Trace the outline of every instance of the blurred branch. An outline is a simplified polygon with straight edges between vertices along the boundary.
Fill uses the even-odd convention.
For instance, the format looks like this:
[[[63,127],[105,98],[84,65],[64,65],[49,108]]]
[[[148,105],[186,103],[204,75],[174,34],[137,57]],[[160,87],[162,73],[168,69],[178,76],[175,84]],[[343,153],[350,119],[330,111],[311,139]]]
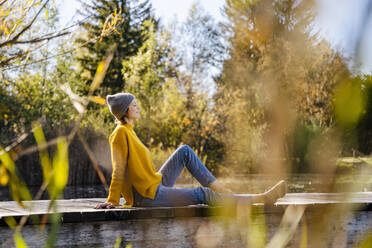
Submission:
[[[0,67],[5,65],[12,61],[13,60],[20,58],[26,54],[25,52],[25,54],[21,53],[18,53],[18,54],[12,57],[8,58],[5,60],[0,61]]]
[[[288,243],[291,239],[303,215],[306,208],[306,207],[307,206],[303,205],[294,206],[296,205],[292,205],[288,206],[285,212],[279,227],[272,239],[270,241],[265,247],[267,248],[286,247]]]
[[[53,54],[55,55],[48,56],[42,59],[30,62],[31,63],[24,63],[20,65],[12,66],[7,67],[0,70],[0,72],[6,71],[7,70],[14,69],[22,67],[39,63],[49,60],[49,59],[64,55],[65,54],[71,53],[83,47],[87,44],[91,42],[97,41],[99,37],[95,37],[90,40],[86,42],[80,46],[77,47],[66,51],[61,53]]]
[[[68,144],[70,144],[78,130],[82,119],[89,101],[88,99],[90,99],[94,91],[102,82],[105,74],[113,57],[113,53],[114,47],[108,50],[107,56],[104,62],[104,67],[100,70],[97,69],[97,72],[94,78],[90,92],[88,94],[87,98],[83,98],[74,93],[71,89],[68,84],[62,85],[61,88],[69,97],[75,107],[79,113],[78,119],[74,126],[73,130],[67,136],[67,140]],[[47,142],[39,147],[37,146],[32,146],[19,152],[17,158],[18,158],[24,155],[30,154],[36,152],[40,149],[45,149],[53,145],[57,144],[58,140],[58,137]],[[11,148],[7,147],[10,152]],[[26,138],[29,135],[27,134]]]
[[[93,163],[93,166],[97,173],[101,181],[104,185],[106,191],[108,191],[108,187],[103,174],[98,167],[98,164],[93,154],[82,135],[79,133],[80,123],[82,119],[89,101],[86,100],[73,93],[71,89],[66,85],[67,90],[65,91],[73,102],[78,102],[82,105],[83,109],[79,111],[79,115],[78,119],[75,124],[73,130],[68,134],[67,139],[67,147],[69,146],[73,138],[77,134],[87,152],[89,157]],[[98,68],[95,77],[91,86],[91,90],[89,91],[87,99],[90,99],[94,91],[102,82],[105,74],[113,57],[113,53],[115,46],[113,46],[108,49],[107,53],[106,58],[103,62],[103,66]],[[48,148],[49,146],[57,144],[59,141],[59,137],[58,137],[51,140],[40,145],[39,146],[35,145],[24,150],[18,153],[15,160],[24,155],[28,154]],[[50,181],[44,181],[36,195],[34,200],[38,200],[47,187]],[[22,217],[19,223],[15,229],[20,232],[22,228],[28,219],[29,215],[27,215]],[[45,214],[42,219],[42,223],[41,228],[43,229],[49,214]],[[55,201],[53,199],[48,207],[48,213],[55,204]],[[14,142],[18,144],[13,144],[7,147],[8,150],[10,150],[20,143]],[[24,140],[29,134],[22,135],[22,140]]]
[[[41,198],[42,194],[48,186],[49,182],[43,182],[39,190],[33,199],[34,200],[39,200]],[[29,215],[23,215],[19,223],[16,228],[16,231],[21,231],[23,227],[26,223],[28,219]],[[31,205],[30,211],[30,213],[34,205]]]
[[[46,40],[48,40],[62,36],[72,33],[72,31],[65,31],[75,26],[81,25],[85,23],[85,20],[91,17],[92,16],[88,16],[86,17],[80,21],[77,22],[69,26],[57,31],[48,33],[40,37],[28,40],[18,41],[13,42],[13,44],[18,44],[35,43],[40,42]]]
[[[45,40],[49,40],[55,38],[63,36],[72,33],[70,32],[65,32],[61,33],[54,35],[49,36],[41,38],[41,37],[32,39],[30,40],[16,41],[12,44],[26,44],[26,43],[30,44],[40,42]]]
[[[2,0],[4,1],[0,2],[0,6],[1,6],[8,1],[6,0]]]
[[[53,145],[56,145],[58,141],[58,137],[47,142],[43,145],[39,146],[39,147],[35,145],[25,149],[18,153],[18,158],[22,156],[30,154],[36,152],[40,149],[45,149]]]
[[[67,135],[67,141],[69,145],[80,127],[80,123],[82,119],[89,101],[87,99],[91,99],[91,97],[94,91],[102,82],[113,56],[114,47],[111,47],[107,53],[106,59],[103,61],[104,65],[101,70],[97,69],[97,72],[95,76],[90,90],[86,99],[81,97],[74,93],[73,93],[68,84],[60,87],[69,97],[75,107],[79,113],[78,119],[77,120],[72,131]],[[24,155],[30,154],[36,152],[40,149],[45,149],[53,145],[57,144],[58,140],[58,137],[47,142],[39,147],[34,145],[18,153],[18,158]],[[7,147],[10,152],[11,148]]]
[[[92,163],[94,169],[97,173],[99,177],[100,181],[101,181],[105,188],[106,192],[108,192],[108,186],[107,184],[104,176],[98,165],[97,159],[95,157],[93,153],[88,144],[83,136],[79,130],[77,133],[78,137],[87,153]]]
[[[83,47],[89,43],[98,41],[100,39],[113,33],[116,29],[116,25],[121,19],[115,16],[113,17],[110,15],[107,19],[105,28],[107,30],[103,30],[101,34],[88,40],[79,46],[75,48],[66,51],[49,56],[43,58],[38,60],[27,63],[25,63],[18,65],[5,67],[0,69],[0,72],[3,72],[7,70],[14,69],[43,62],[56,57],[61,56],[65,54],[71,53]],[[69,31],[59,34],[53,36],[54,33],[49,33],[47,37],[43,37],[36,38],[32,40],[26,41],[20,41],[19,44],[32,43],[41,42],[39,41],[48,40],[69,34],[72,31]],[[91,16],[88,16],[81,21],[66,28],[59,31],[60,32],[64,30],[68,29],[74,26],[83,24],[85,19],[89,18]],[[0,66],[4,66],[9,61],[19,58],[22,54],[20,56],[8,59],[0,62]],[[31,53],[36,50],[35,48]]]

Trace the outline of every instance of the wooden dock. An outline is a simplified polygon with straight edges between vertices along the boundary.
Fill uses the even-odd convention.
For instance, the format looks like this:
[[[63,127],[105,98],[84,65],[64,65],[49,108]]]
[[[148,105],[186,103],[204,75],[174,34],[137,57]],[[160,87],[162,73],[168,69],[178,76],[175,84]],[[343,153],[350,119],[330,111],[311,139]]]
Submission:
[[[94,209],[94,206],[99,203],[105,202],[106,198],[84,198],[80,199],[57,200],[57,212],[61,214],[61,223],[70,223],[96,221],[125,220],[134,219],[166,218],[185,217],[207,217],[218,213],[218,211],[210,211],[212,208],[205,205],[197,205],[181,207],[167,207],[145,208],[136,207],[130,208],[119,207],[112,209]],[[357,210],[372,211],[372,192],[355,192],[353,193],[288,193],[284,197],[279,199],[274,206],[266,206],[262,208],[265,213],[276,212],[282,212],[288,205],[305,205],[307,209],[322,206],[340,204],[352,205],[352,209]],[[6,226],[5,217],[11,216],[18,220],[23,216],[27,215],[31,216],[36,215],[40,217],[46,214],[52,214],[56,212],[48,210],[49,200],[38,200],[36,201],[23,201],[25,208],[23,208],[14,201],[0,201],[0,226]],[[38,223],[33,223],[30,217],[26,224],[40,224]],[[123,198],[121,198],[120,205],[124,204]]]
[[[355,247],[372,233],[372,192],[358,192],[354,193],[290,193],[278,200],[275,205],[267,205],[257,204],[250,210],[254,215],[249,225],[246,208],[234,211],[203,205],[196,205],[183,207],[137,208],[93,209],[97,203],[105,202],[106,198],[93,198],[62,200],[58,200],[56,212],[60,213],[50,218],[55,212],[47,210],[50,200],[27,201],[23,202],[26,208],[22,208],[15,201],[0,201],[0,247],[15,247],[14,240],[14,230],[7,226],[5,219],[11,215],[17,222],[24,216],[28,216],[26,224],[22,229],[23,237],[29,247],[41,247],[48,241],[48,235],[53,231],[53,225],[45,225],[45,230],[38,228],[42,219],[48,223],[57,216],[62,223],[58,229],[58,236],[55,247],[113,247],[117,238],[121,238],[121,247],[128,246],[145,248],[184,247],[247,247],[247,235],[253,230],[261,230],[262,234],[266,241],[276,242],[276,235],[284,230],[289,233],[287,247],[298,247],[306,240],[309,248],[328,247]],[[122,198],[120,204],[125,204]]]

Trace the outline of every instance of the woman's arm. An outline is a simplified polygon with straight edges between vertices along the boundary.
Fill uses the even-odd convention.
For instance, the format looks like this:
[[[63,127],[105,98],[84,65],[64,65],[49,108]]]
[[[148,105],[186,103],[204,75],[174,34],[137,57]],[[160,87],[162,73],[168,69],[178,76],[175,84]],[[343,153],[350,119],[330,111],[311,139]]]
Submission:
[[[106,203],[96,205],[96,208],[111,208],[119,205],[122,186],[127,165],[128,151],[128,147],[126,135],[124,130],[118,130],[110,139],[111,156],[112,164],[113,169],[111,182],[109,190],[109,194]]]

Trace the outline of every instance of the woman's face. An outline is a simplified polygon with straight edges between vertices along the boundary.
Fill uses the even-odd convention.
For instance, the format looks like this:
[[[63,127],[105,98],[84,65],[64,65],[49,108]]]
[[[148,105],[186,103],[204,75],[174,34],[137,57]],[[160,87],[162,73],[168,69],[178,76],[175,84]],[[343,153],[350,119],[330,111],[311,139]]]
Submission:
[[[134,120],[139,118],[140,116],[138,104],[137,105],[136,99],[134,99],[129,106],[128,111],[128,119]]]

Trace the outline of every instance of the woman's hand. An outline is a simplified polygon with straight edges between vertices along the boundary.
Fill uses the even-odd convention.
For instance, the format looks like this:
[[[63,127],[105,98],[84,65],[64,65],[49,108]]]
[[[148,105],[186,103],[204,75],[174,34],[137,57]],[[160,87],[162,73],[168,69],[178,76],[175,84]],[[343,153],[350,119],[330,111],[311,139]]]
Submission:
[[[95,206],[94,209],[99,209],[104,208],[102,209],[106,208],[108,209],[112,208],[115,208],[115,205],[110,203],[104,202],[106,203],[100,203]]]

